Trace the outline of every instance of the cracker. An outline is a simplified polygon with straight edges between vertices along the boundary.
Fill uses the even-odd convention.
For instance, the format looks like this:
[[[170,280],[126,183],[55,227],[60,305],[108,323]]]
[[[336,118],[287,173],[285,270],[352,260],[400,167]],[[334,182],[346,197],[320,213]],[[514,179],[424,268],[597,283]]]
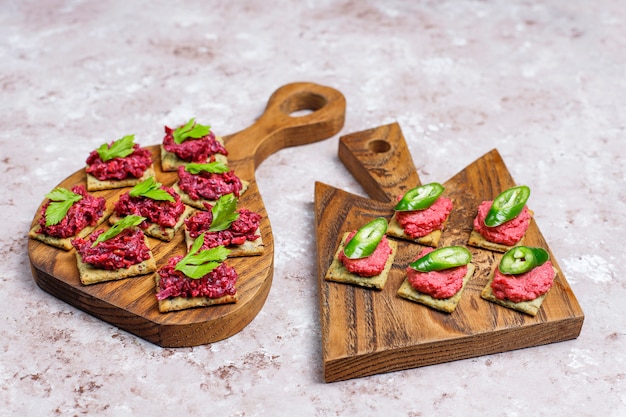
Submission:
[[[470,234],[468,241],[468,245],[497,252],[503,253],[516,246],[522,245],[524,241],[525,235],[517,242],[513,245],[507,245],[499,243],[492,242],[483,237],[480,233],[473,229]],[[531,217],[532,222],[533,211],[529,210]]]
[[[188,162],[181,159],[175,154],[166,150],[162,144],[160,145],[161,163],[162,171],[166,172],[171,171],[176,171],[180,165],[181,166],[188,164]],[[205,162],[207,163],[210,162],[211,156],[214,156],[216,161],[219,161],[224,163],[228,162],[227,156],[217,153],[219,154],[210,155]],[[222,147],[224,145],[223,138],[218,136],[216,140],[222,144]]]
[[[442,235],[442,231],[445,227],[447,223],[447,219],[443,224],[441,229],[437,229],[426,235],[418,238],[413,238],[407,235],[402,227],[398,222],[395,213],[390,220],[386,234],[390,236],[414,242],[419,244],[436,248],[438,245]]]
[[[549,291],[538,297],[532,300],[520,302],[515,302],[505,299],[498,299],[493,292],[491,285],[493,281],[495,270],[494,268],[489,275],[487,284],[481,292],[481,298],[510,309],[518,311],[535,317]],[[555,279],[558,272],[554,267]]]
[[[67,238],[60,238],[47,235],[43,233],[38,233],[37,231],[40,227],[38,223],[34,225],[29,232],[27,236],[52,246],[68,251],[73,248],[71,241],[78,237],[83,238],[87,236],[108,218],[113,212],[113,206],[104,209],[103,215],[94,226],[88,226],[84,228],[75,235]]]
[[[236,303],[238,299],[238,294],[236,293],[233,295],[228,295],[217,298],[201,297],[175,297],[162,300],[157,300],[158,308],[161,313],[176,311],[198,307],[202,307],[225,304]],[[158,292],[160,277],[158,273],[155,276],[155,284]]]
[[[83,262],[82,257],[78,251],[76,251],[76,255],[80,281],[84,285],[88,285],[105,282],[129,278],[155,272],[157,268],[156,262],[150,250],[150,258],[138,264],[133,265],[127,268],[122,268],[114,270],[108,270],[96,268],[90,264]],[[144,236],[145,245],[148,245],[147,237]]]
[[[370,277],[362,277],[348,271],[339,259],[339,255],[343,249],[348,236],[351,232],[346,232],[343,236],[332,262],[325,276],[325,280],[341,283],[350,284],[372,289],[382,290],[386,282],[397,251],[397,241],[387,240],[393,252],[389,256],[383,270],[380,274]]]
[[[185,211],[181,215],[177,223],[172,227],[162,227],[155,223],[148,223],[148,227],[142,230],[144,234],[167,242],[171,241],[174,237],[177,231],[183,226],[185,219],[194,213],[195,209],[189,206],[185,205]],[[114,224],[121,220],[121,216],[117,215],[117,213],[113,213],[109,219],[109,223],[113,225]]]
[[[496,252],[504,253],[515,246],[519,246],[523,244],[524,240],[524,236],[514,245],[506,245],[498,243],[492,242],[486,239],[479,233],[475,230],[471,231],[468,241],[468,245]]]
[[[150,165],[144,172],[142,176],[139,178],[132,177],[121,180],[99,180],[95,177],[88,173],[86,174],[87,180],[87,191],[96,191],[114,189],[128,187],[133,186],[147,179],[152,176],[155,176],[155,173],[153,165]]]
[[[203,199],[201,198],[197,200],[192,199],[187,193],[180,189],[177,181],[172,187],[180,196],[182,202],[195,208],[202,210],[208,210],[204,204],[205,202],[211,206],[215,205],[217,201],[213,200]],[[246,180],[241,180],[242,188],[240,192],[240,197],[249,188],[249,184]]]
[[[397,292],[399,296],[412,301],[423,304],[434,309],[448,313],[452,313],[456,308],[462,296],[463,291],[467,283],[475,271],[475,266],[471,263],[467,265],[467,272],[463,279],[463,285],[456,294],[448,298],[442,299],[438,299],[424,293],[418,291],[412,287],[407,278],[404,281]]]
[[[255,256],[263,254],[264,250],[264,245],[260,231],[258,227],[254,234],[259,236],[258,238],[252,241],[247,240],[243,244],[239,245],[232,245],[227,247],[230,251],[228,257],[234,257]],[[193,245],[195,239],[190,236],[188,231],[185,228],[185,239],[186,247],[188,248]]]

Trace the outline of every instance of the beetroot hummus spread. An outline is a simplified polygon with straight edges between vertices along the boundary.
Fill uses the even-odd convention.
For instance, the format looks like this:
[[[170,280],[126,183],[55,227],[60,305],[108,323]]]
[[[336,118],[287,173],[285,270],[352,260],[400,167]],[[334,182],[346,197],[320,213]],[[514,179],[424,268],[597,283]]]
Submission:
[[[163,186],[160,188],[170,194],[176,200],[172,202],[168,201],[154,200],[143,196],[133,197],[127,192],[121,195],[115,205],[115,211],[118,216],[135,215],[144,217],[147,219],[139,225],[142,229],[148,227],[148,223],[153,223],[165,228],[175,226],[181,215],[185,210],[185,206],[181,201],[180,196],[175,192],[173,188]]]
[[[193,279],[189,278],[179,271],[175,270],[176,263],[181,260],[183,256],[175,256],[170,258],[167,264],[161,267],[158,271],[160,277],[159,284],[156,296],[158,300],[162,300],[174,297],[186,297],[184,298],[199,297],[218,298],[228,295],[234,295],[236,292],[235,284],[237,279],[237,274],[233,267],[229,267],[224,262],[200,279]]]
[[[179,144],[174,141],[173,134],[174,129],[165,126],[165,136],[163,140],[163,146],[166,151],[173,153],[186,162],[203,163],[208,161],[213,162],[215,154],[221,154],[227,156],[228,152],[220,142],[216,138],[214,133],[212,132],[205,136],[197,139],[189,138]]]
[[[145,242],[143,232],[137,228],[127,228],[118,235],[112,238],[98,243],[94,248],[92,245],[99,235],[105,231],[103,229],[97,230],[85,239],[79,238],[72,240],[72,244],[81,255],[83,262],[91,264],[94,268],[109,270],[127,268],[133,265],[138,264],[150,258],[150,251]]]
[[[152,164],[152,155],[150,150],[141,147],[136,143],[131,154],[122,158],[116,157],[105,162],[100,157],[96,149],[91,151],[86,161],[87,167],[85,171],[100,180],[121,180],[131,177],[140,178],[148,167]]]
[[[425,236],[435,230],[441,229],[445,221],[451,212],[453,205],[451,200],[444,197],[440,197],[428,208],[423,210],[405,211],[398,211],[395,213],[396,219],[404,231],[406,235],[414,239]]]
[[[463,279],[467,273],[468,268],[466,264],[462,266],[456,267],[438,271],[422,272],[409,267],[406,269],[408,281],[414,289],[422,293],[427,294],[436,299],[443,299],[451,297],[459,291],[463,285]],[[433,248],[426,248],[419,254],[418,259],[433,251]]]
[[[236,176],[233,170],[225,173],[216,173],[202,172],[198,174],[192,174],[186,171],[184,166],[178,167],[179,184],[180,189],[190,196],[194,200],[204,199],[211,200],[217,200],[220,196],[232,193],[239,198],[242,187],[241,180]]]
[[[383,271],[388,258],[392,251],[385,235],[383,236],[374,252],[369,256],[357,259],[351,259],[346,256],[342,250],[339,254],[339,259],[349,272],[364,277],[371,277],[379,274]],[[348,236],[345,243],[348,243],[356,233],[356,231],[352,231]]]
[[[492,242],[510,246],[514,245],[522,239],[530,223],[531,215],[526,205],[520,214],[516,217],[498,226],[492,227],[485,226],[484,220],[492,205],[492,201],[483,201],[478,208],[478,213],[473,222],[474,229],[486,239]]]
[[[47,207],[50,205],[51,201],[47,201],[41,208],[41,216],[38,223],[40,227],[37,233],[41,233],[58,238],[65,238],[74,236],[86,227],[96,225],[98,221],[103,215],[106,205],[106,200],[102,197],[95,197],[87,193],[84,185],[76,185],[71,190],[73,193],[81,195],[83,198],[72,205],[63,219],[58,224],[50,226],[46,226],[46,220],[45,215]]]
[[[495,297],[499,299],[507,299],[513,302],[520,302],[532,300],[546,293],[552,286],[555,275],[553,267],[550,261],[546,261],[545,263],[525,273],[516,275],[511,275],[503,274],[496,268],[491,286]]]
[[[258,214],[246,209],[240,209],[236,211],[239,215],[238,219],[231,223],[228,229],[220,231],[208,231],[213,219],[212,211],[200,211],[185,220],[185,226],[190,236],[194,239],[206,231],[203,245],[201,250],[207,249],[223,245],[223,246],[240,245],[248,241],[254,241],[260,237],[255,233],[259,228],[261,216]]]

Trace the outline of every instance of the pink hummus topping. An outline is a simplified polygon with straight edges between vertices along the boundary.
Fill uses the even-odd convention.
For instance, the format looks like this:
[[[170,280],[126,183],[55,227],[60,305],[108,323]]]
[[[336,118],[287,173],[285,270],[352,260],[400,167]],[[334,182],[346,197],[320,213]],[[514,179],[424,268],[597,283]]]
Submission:
[[[339,259],[349,272],[364,277],[371,277],[379,274],[383,271],[388,258],[392,252],[392,250],[387,240],[386,236],[383,236],[374,252],[368,257],[357,259],[351,259],[346,256],[342,250],[339,254]],[[348,236],[345,243],[348,243],[356,233],[356,231],[352,231]]]
[[[120,180],[132,177],[137,178],[141,178],[146,169],[152,164],[152,156],[151,151],[145,148],[141,148],[138,144],[135,144],[133,152],[124,158],[116,157],[105,162],[100,157],[97,150],[93,150],[89,155],[86,161],[87,167],[85,171],[100,180]]]
[[[186,171],[184,166],[179,166],[178,171],[179,180],[178,184],[181,190],[188,194],[192,200],[206,199],[209,200],[217,200],[220,196],[232,193],[238,198],[242,189],[242,182],[235,174],[233,170],[225,173],[214,173],[202,172],[199,174],[192,174]]]
[[[228,155],[227,151],[224,147],[216,138],[214,133],[212,132],[205,136],[197,139],[191,138],[184,140],[180,145],[174,141],[173,134],[174,129],[165,126],[165,136],[163,140],[163,146],[166,151],[173,153],[186,162],[203,163],[209,161],[213,161],[216,154]]]
[[[256,232],[259,228],[261,216],[258,214],[244,208],[237,210],[239,217],[232,223],[228,229],[220,231],[208,231],[212,223],[212,213],[209,206],[209,211],[199,211],[192,216],[185,220],[185,227],[189,234],[193,239],[197,238],[201,233],[205,232],[204,243],[201,250],[207,249],[223,245],[223,246],[240,245],[248,241],[254,241],[260,237]]]
[[[185,209],[185,207],[180,198],[173,188],[161,186],[161,188],[171,195],[175,200],[175,202],[155,200],[141,196],[135,197],[131,197],[129,192],[122,194],[115,205],[115,213],[121,216],[136,215],[144,217],[147,219],[139,225],[142,229],[148,227],[148,223],[154,223],[164,228],[169,227],[174,227]]]
[[[84,185],[80,184],[72,187],[71,191],[76,194],[83,196],[83,198],[71,206],[66,215],[58,224],[50,226],[46,226],[46,210],[50,203],[49,199],[41,208],[41,216],[38,223],[40,227],[37,233],[41,233],[58,238],[66,238],[77,235],[80,231],[89,226],[95,226],[104,213],[106,206],[106,199],[102,197],[95,197],[87,193]]]
[[[553,267],[549,260],[543,264],[525,273],[517,275],[511,275],[503,274],[496,268],[494,274],[494,278],[491,285],[493,291],[496,298],[501,299],[507,299],[513,302],[520,302],[533,300],[538,297],[546,293],[552,286],[555,275]]]
[[[494,227],[489,227],[485,225],[484,220],[492,205],[492,201],[483,201],[478,208],[478,213],[473,222],[474,229],[486,239],[492,242],[510,246],[514,245],[521,240],[529,226],[531,215],[526,205],[520,214],[516,217],[501,225]]]
[[[408,281],[414,289],[422,293],[427,294],[436,299],[443,299],[451,297],[461,289],[463,284],[463,279],[467,273],[467,265],[461,266],[439,271],[421,272],[409,267],[406,269]],[[416,259],[423,257],[434,250],[433,248],[425,248]]]
[[[236,292],[235,284],[237,279],[237,274],[235,269],[223,263],[198,280],[189,278],[179,271],[175,270],[175,265],[184,257],[179,255],[169,259],[168,263],[160,268],[157,272],[160,278],[158,290],[156,296],[160,300],[176,297],[186,297],[184,298],[198,297],[219,298],[228,295],[234,295]]]
[[[97,230],[85,239],[79,238],[72,240],[72,244],[81,255],[83,262],[88,263],[98,269],[113,270],[123,268],[127,268],[133,265],[138,264],[150,258],[150,249],[146,246],[143,232],[137,228],[130,228],[123,231],[118,235],[105,241],[98,243],[94,248],[92,245],[99,235],[105,231],[103,229]]]
[[[434,231],[442,228],[445,221],[448,217],[452,209],[453,205],[451,200],[444,197],[440,197],[428,208],[423,210],[405,211],[397,211],[395,214],[397,221],[404,230],[405,234],[412,238],[417,238],[422,237]]]

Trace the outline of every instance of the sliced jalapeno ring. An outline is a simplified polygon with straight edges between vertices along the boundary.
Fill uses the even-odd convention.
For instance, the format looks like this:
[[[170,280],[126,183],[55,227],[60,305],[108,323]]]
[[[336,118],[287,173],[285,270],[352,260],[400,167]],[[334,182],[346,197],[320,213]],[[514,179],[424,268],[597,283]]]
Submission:
[[[409,264],[411,268],[421,272],[425,272],[438,271],[456,267],[466,265],[471,261],[472,257],[471,253],[467,248],[460,246],[450,246],[436,249],[422,257]]]
[[[500,194],[493,200],[492,205],[484,220],[485,226],[492,227],[498,226],[518,216],[522,211],[530,195],[530,187],[523,185],[521,186],[513,187],[506,190]]]
[[[395,211],[406,211],[423,210],[429,208],[439,197],[444,192],[444,187],[439,183],[434,182],[428,184],[422,185],[407,191],[399,202],[398,202],[394,208]]]
[[[510,249],[502,256],[498,267],[501,273],[511,275],[521,274],[529,271],[536,267],[544,264],[549,258],[549,254],[545,249],[537,247],[517,246]]]
[[[366,224],[359,229],[357,231],[350,241],[344,246],[344,254],[351,259],[357,259],[364,258],[371,255],[376,249],[387,230],[388,224],[386,219],[382,217],[379,217]]]

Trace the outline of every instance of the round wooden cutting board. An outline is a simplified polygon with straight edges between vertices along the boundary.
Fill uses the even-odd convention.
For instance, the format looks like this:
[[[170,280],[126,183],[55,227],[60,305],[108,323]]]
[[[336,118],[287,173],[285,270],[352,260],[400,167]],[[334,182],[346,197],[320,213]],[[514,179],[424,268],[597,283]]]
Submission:
[[[160,313],[157,307],[154,274],[86,286],[80,283],[74,249],[65,251],[29,238],[28,251],[34,280],[40,288],[65,302],[116,326],[162,347],[196,346],[222,340],[240,331],[254,319],[263,306],[270,289],[273,275],[274,245],[270,222],[255,180],[255,169],[267,157],[280,149],[319,141],[335,135],[343,126],[345,114],[345,98],[338,90],[310,83],[292,83],[279,88],[269,99],[265,111],[253,125],[237,133],[224,137],[230,166],[238,177],[251,183],[248,189],[242,196],[237,206],[259,213],[262,217],[260,227],[265,251],[259,256],[232,258],[226,262],[238,271],[237,289],[239,300],[233,304],[198,308],[168,313]],[[185,253],[184,234],[182,228],[171,242],[149,238],[150,246],[159,267],[172,256]],[[177,172],[165,172],[161,171],[159,145],[147,147],[152,151],[156,180],[170,187],[177,179]],[[67,188],[86,182],[85,169],[80,169],[56,186]],[[113,204],[121,194],[130,188],[93,192],[94,195],[106,197],[108,205]],[[302,117],[293,114],[302,110],[312,111]],[[40,209],[38,207],[32,225],[38,221]]]

